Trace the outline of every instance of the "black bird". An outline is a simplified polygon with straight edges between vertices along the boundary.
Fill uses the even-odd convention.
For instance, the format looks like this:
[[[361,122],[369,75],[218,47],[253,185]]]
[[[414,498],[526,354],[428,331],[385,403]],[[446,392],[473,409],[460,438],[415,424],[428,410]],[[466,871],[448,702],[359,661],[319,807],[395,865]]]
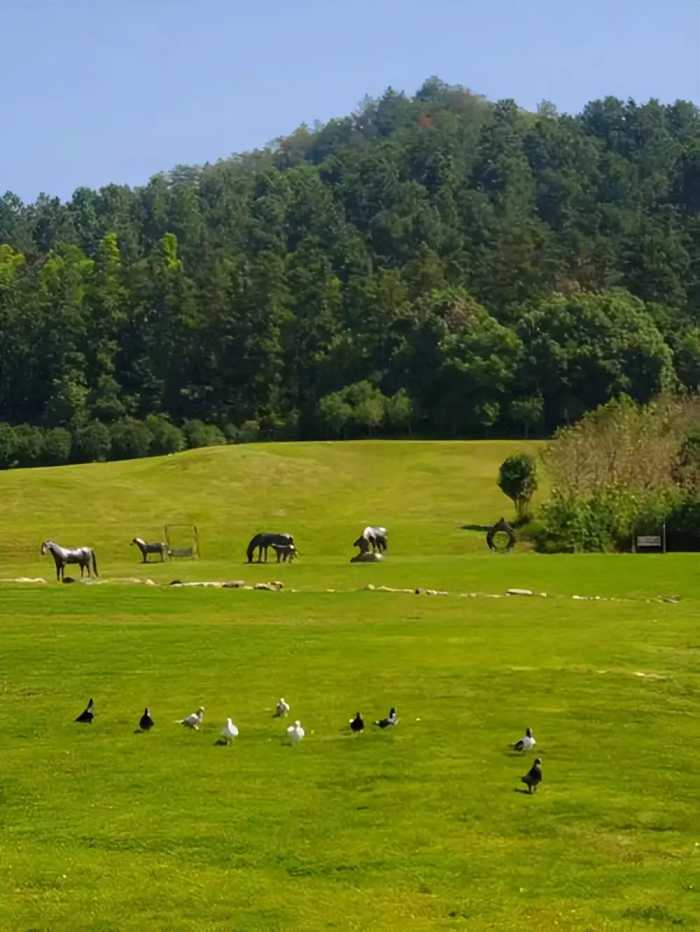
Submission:
[[[147,731],[151,729],[155,724],[152,718],[150,713],[150,709],[146,707],[142,716],[139,721],[139,729],[142,731]]]
[[[520,780],[528,786],[528,791],[531,795],[534,789],[535,792],[537,788],[542,781],[541,758],[536,758],[532,766],[526,775],[522,776]]]
[[[91,723],[94,717],[94,713],[93,709],[94,703],[93,698],[91,697],[85,709],[75,720],[75,722],[84,723]]]
[[[395,707],[391,707],[387,717],[383,719],[374,722],[374,724],[378,726],[383,729],[394,726],[398,723],[398,718]]]
[[[350,720],[349,724],[351,729],[354,733],[358,733],[364,730],[365,724],[360,712],[357,712],[354,718]]]

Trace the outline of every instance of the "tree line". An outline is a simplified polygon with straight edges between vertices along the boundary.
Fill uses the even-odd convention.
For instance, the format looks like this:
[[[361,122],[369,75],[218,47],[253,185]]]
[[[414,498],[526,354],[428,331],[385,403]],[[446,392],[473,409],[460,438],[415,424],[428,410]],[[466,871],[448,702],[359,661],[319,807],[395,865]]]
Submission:
[[[411,97],[390,89],[349,116],[298,130],[258,151],[156,175],[143,187],[78,188],[67,203],[42,194],[30,205],[8,192],[0,200],[0,421],[0,464],[50,462],[169,451],[163,447],[197,445],[206,432],[217,441],[416,434],[440,437],[547,434],[623,392],[642,403],[664,391],[700,386],[700,111],[690,102],[594,100],[577,116],[561,115],[548,103],[531,113],[431,78]]]

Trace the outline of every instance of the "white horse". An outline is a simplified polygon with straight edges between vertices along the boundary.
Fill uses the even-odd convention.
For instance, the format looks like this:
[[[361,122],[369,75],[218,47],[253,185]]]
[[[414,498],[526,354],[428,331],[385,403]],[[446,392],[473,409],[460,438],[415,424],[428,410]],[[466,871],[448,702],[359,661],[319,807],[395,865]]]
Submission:
[[[388,533],[386,528],[377,526],[367,526],[352,545],[360,548],[361,553],[368,553],[369,551],[383,553],[388,548],[387,539]]]
[[[88,576],[92,576],[91,565],[95,576],[98,576],[97,564],[94,550],[89,547],[85,547],[69,549],[62,547],[53,540],[49,539],[43,542],[41,546],[41,554],[51,553],[56,566],[57,581],[62,581],[66,564],[76,564],[80,565],[82,579],[85,568],[88,572]]]

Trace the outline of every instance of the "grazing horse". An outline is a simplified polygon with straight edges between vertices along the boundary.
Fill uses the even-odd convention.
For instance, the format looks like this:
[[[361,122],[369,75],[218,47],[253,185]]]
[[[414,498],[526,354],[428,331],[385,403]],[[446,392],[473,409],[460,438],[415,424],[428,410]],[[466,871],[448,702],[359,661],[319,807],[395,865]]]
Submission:
[[[359,548],[361,553],[368,553],[369,551],[383,553],[388,548],[387,539],[388,532],[386,528],[382,527],[367,526],[352,545]]]
[[[86,568],[88,572],[88,576],[92,576],[91,565],[96,577],[98,573],[95,554],[93,548],[87,547],[68,549],[62,547],[53,540],[49,539],[44,541],[41,546],[41,554],[51,553],[56,566],[57,581],[62,581],[66,564],[80,564],[81,579]]]
[[[277,562],[292,562],[298,555],[298,551],[293,543],[284,544],[272,543],[271,545],[277,556]]]
[[[284,533],[259,533],[252,538],[247,548],[246,554],[248,563],[253,562],[253,558],[256,548],[258,552],[258,558],[257,562],[263,562],[263,553],[264,555],[264,561],[267,562],[268,548],[276,544],[287,547],[295,545],[292,535]]]
[[[156,554],[160,554],[160,562],[164,561],[167,554],[167,544],[162,542],[154,542],[150,543],[138,537],[132,538],[131,545],[137,545],[142,555],[142,562],[147,564],[147,555],[152,553]]]

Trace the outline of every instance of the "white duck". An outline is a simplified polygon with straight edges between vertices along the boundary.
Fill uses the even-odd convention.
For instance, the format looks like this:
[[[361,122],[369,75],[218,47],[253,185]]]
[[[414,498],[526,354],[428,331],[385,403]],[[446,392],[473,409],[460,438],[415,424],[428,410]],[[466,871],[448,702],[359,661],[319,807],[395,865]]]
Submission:
[[[512,749],[519,751],[531,750],[535,745],[536,741],[532,733],[532,729],[528,727],[526,730],[525,735],[514,744]]]
[[[220,733],[218,744],[231,744],[238,735],[240,733],[236,725],[232,722],[231,718],[227,718],[226,723]]]
[[[287,734],[292,744],[294,745],[300,742],[305,737],[305,731],[298,719],[293,725],[292,725],[287,728]]]

